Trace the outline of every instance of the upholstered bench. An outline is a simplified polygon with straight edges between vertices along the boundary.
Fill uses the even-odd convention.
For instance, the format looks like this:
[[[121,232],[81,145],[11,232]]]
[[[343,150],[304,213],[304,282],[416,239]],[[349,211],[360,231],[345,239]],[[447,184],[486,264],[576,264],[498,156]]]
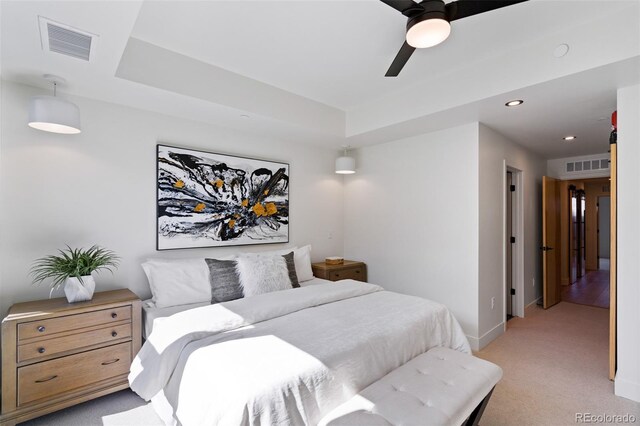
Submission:
[[[502,369],[496,365],[470,355],[446,348],[434,348],[406,363],[372,384],[351,399],[330,412],[319,423],[324,426],[344,426],[365,425],[369,426],[430,425],[477,425],[495,385],[502,378]]]

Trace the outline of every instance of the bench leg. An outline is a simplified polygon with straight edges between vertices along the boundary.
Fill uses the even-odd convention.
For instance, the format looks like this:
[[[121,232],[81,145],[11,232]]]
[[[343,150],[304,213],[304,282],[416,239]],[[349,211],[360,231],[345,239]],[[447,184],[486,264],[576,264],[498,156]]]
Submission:
[[[481,418],[490,398],[495,387],[486,395],[486,396],[474,410],[466,421],[462,426],[478,426]]]

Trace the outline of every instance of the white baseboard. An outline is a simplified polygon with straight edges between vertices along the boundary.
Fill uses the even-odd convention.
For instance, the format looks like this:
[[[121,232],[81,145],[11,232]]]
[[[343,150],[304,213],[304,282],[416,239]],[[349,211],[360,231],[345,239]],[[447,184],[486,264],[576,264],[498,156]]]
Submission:
[[[485,347],[491,342],[504,333],[505,329],[505,324],[506,323],[502,322],[486,333],[480,337],[467,336],[472,351],[478,351]]]
[[[640,403],[640,383],[633,382],[619,377],[619,375],[616,375],[614,383],[614,391],[615,395],[620,396]]]
[[[540,297],[536,299],[525,306],[525,309],[531,307],[531,306],[539,303],[542,299],[542,297]]]

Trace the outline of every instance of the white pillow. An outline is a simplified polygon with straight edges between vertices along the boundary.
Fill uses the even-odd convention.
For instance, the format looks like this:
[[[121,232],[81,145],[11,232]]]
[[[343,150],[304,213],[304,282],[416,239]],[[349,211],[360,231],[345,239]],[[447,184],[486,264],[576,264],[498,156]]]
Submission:
[[[314,278],[311,266],[311,259],[310,255],[311,251],[311,244],[303,247],[294,249],[294,260],[298,281],[302,282],[310,280]]]
[[[157,307],[163,307],[211,301],[211,286],[209,278],[209,269],[203,258],[195,259],[151,259],[141,265],[148,279],[154,302]]]
[[[247,297],[265,293],[283,290],[292,288],[291,281],[289,277],[287,266],[284,257],[278,254],[274,255],[248,254],[244,254],[239,256],[236,260],[236,270],[238,273],[244,296]]]

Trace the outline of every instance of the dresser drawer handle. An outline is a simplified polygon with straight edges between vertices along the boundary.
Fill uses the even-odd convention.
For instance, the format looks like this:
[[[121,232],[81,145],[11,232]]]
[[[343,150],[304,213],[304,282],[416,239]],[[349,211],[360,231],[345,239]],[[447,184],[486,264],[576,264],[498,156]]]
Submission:
[[[37,328],[38,332],[44,332],[45,330],[45,326],[40,326]]]
[[[111,337],[116,337],[117,336],[117,332],[116,331],[112,331],[111,335],[113,336]]]
[[[113,319],[117,318],[117,313],[113,312],[112,314],[111,312],[111,316]]]
[[[116,359],[108,361],[103,362],[100,364],[104,366],[109,365],[117,362],[121,359],[117,358]]]
[[[45,348],[43,347],[41,347],[37,349],[38,353],[42,354],[45,353]]]
[[[35,380],[35,383],[42,383],[50,381],[58,377],[57,375],[54,375],[48,378],[44,379]]]
[[[340,275],[336,273],[335,276],[337,277],[341,276]]]
[[[355,270],[355,273],[358,274],[362,271],[359,270]]]

